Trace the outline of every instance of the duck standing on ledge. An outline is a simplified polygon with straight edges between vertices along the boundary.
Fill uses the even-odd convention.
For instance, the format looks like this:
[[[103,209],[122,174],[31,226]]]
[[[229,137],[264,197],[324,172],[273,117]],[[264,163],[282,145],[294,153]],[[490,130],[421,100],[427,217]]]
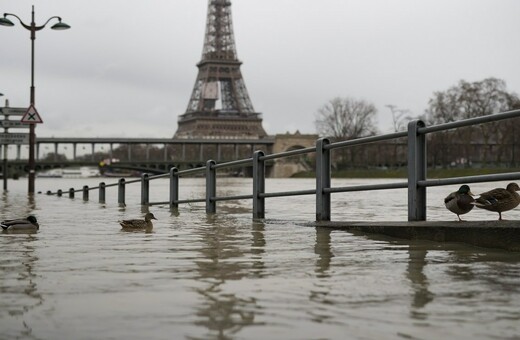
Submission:
[[[137,230],[142,230],[151,231],[153,227],[152,221],[150,220],[154,219],[157,220],[153,214],[151,213],[147,213],[144,218],[144,220],[140,219],[121,220],[119,222],[123,229],[128,231]]]
[[[458,190],[449,194],[444,200],[445,205],[448,210],[456,214],[459,220],[459,221],[463,221],[460,217],[460,215],[465,214],[469,212],[473,209],[475,201],[468,185],[462,185]]]
[[[5,220],[1,222],[0,221],[0,226],[1,226],[3,230],[20,230],[35,231],[39,229],[39,225],[37,221],[36,217],[35,217],[31,215],[24,219],[17,219]]]
[[[499,220],[503,220],[502,219],[501,213],[505,211],[511,210],[516,207],[520,204],[520,196],[517,192],[520,188],[517,183],[509,183],[505,189],[501,188],[497,188],[480,194],[480,197],[475,200],[475,204],[477,207],[491,211],[498,212],[499,216]]]

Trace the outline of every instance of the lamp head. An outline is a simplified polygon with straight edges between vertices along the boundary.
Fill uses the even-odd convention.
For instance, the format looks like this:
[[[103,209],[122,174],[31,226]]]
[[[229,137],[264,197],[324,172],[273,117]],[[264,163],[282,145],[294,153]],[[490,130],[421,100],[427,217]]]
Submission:
[[[64,23],[61,22],[61,19],[58,20],[60,21],[52,26],[51,25],[51,29],[56,30],[65,30],[70,29],[70,26],[68,24]]]
[[[8,19],[4,17],[5,18],[0,18],[0,25],[5,26],[14,26],[14,23]]]

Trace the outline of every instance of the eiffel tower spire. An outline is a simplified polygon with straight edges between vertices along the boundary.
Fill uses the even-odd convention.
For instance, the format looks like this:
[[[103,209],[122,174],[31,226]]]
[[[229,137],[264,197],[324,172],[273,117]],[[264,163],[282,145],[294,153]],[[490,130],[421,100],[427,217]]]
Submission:
[[[186,112],[179,117],[178,124],[179,126],[174,138],[244,138],[252,139],[266,137],[262,124],[261,114],[255,112],[245,85],[240,69],[241,62],[237,58],[232,21],[230,0],[209,0],[205,35],[201,61],[197,64],[198,73]]]

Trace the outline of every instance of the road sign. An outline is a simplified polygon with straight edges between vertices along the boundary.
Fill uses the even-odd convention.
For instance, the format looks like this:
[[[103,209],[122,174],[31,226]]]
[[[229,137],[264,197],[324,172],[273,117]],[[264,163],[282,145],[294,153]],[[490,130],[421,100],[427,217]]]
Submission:
[[[0,120],[0,127],[7,128],[12,128],[17,129],[24,128],[28,128],[31,126],[28,124],[20,122],[22,121],[16,120]]]
[[[27,108],[23,108],[5,107],[0,107],[0,114],[4,115],[17,116],[23,116],[27,112]]]
[[[25,144],[29,144],[29,133],[0,133],[0,144],[13,144],[18,145]]]
[[[43,123],[42,119],[41,118],[33,104],[31,104],[24,115],[23,116],[21,120],[22,123],[36,124],[37,123]]]

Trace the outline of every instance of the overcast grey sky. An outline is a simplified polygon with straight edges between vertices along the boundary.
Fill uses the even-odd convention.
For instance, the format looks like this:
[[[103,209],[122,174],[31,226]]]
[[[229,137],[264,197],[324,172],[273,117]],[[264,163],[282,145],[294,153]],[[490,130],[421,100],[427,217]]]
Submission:
[[[241,70],[255,109],[263,114],[265,128],[269,134],[290,132],[315,133],[314,113],[333,97],[348,96],[373,102],[377,106],[379,127],[384,133],[391,130],[391,113],[385,105],[392,104],[418,115],[423,113],[433,92],[447,89],[462,80],[476,81],[493,76],[505,80],[509,91],[520,93],[520,19],[520,0],[233,0],[233,18],[238,57],[243,63]],[[36,130],[38,136],[172,137],[177,128],[177,117],[185,112],[197,72],[196,64],[201,59],[208,0],[0,0],[0,13],[15,13],[28,24],[31,18],[31,5],[35,4],[36,24],[42,24],[54,14],[73,27],[67,31],[53,31],[50,24],[36,35],[35,55],[36,108],[44,121]],[[13,107],[26,107],[29,103],[30,69],[30,33],[17,23],[15,27],[0,26],[0,91]]]

